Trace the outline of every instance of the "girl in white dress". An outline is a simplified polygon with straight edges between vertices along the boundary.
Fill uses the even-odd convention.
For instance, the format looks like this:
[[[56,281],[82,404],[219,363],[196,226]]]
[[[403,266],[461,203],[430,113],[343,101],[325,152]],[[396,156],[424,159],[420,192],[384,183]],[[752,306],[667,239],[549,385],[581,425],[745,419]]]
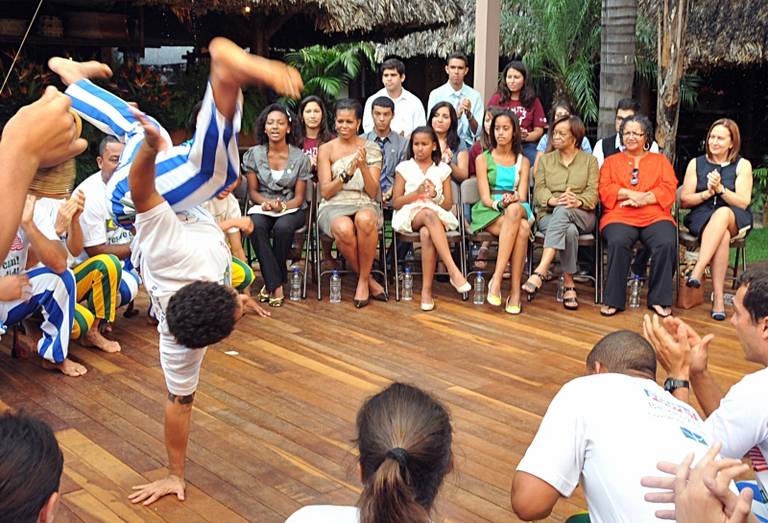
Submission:
[[[467,292],[472,288],[452,258],[445,230],[454,230],[459,226],[457,217],[452,213],[451,168],[441,160],[441,152],[437,135],[432,128],[424,126],[415,129],[411,135],[409,149],[410,160],[402,162],[397,166],[393,191],[392,204],[395,210],[392,220],[392,228],[399,233],[410,233],[418,231],[420,235],[422,275],[421,310],[429,311],[434,309],[434,301],[432,297],[432,287],[437,255],[445,263],[451,283],[459,293]]]

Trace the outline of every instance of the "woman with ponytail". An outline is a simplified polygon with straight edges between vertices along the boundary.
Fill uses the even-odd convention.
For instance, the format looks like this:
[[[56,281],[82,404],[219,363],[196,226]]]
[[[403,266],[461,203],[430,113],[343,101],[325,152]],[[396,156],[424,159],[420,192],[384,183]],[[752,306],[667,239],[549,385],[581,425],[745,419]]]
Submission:
[[[356,507],[321,505],[303,507],[287,519],[286,523],[429,523],[435,499],[445,476],[452,469],[452,429],[448,412],[439,402],[418,388],[400,383],[395,383],[366,401],[357,415],[357,444],[359,448],[359,467],[363,490]]]

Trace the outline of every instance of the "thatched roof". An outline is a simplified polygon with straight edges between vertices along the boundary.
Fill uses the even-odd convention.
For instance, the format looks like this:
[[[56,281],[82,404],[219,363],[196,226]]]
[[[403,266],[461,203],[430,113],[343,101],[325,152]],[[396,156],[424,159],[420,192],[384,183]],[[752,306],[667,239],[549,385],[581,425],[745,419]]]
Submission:
[[[409,1],[374,0],[179,0],[133,0],[136,5],[161,5],[168,6],[183,20],[188,20],[192,16],[200,16],[212,11],[233,14],[244,14],[247,6],[253,13],[264,13],[272,15],[300,14],[314,19],[316,29],[325,33],[365,33],[376,32],[384,34],[392,34],[405,28],[420,29],[436,26],[455,20],[461,12],[460,0],[431,0]]]
[[[768,3],[764,0],[740,0],[736,2],[725,2],[721,0],[690,0],[691,10],[688,23],[687,62],[689,67],[696,69],[708,69],[716,67],[753,65],[768,62]],[[404,37],[377,45],[377,58],[393,55],[408,58],[416,56],[434,56],[444,58],[453,51],[458,50],[469,53],[474,49],[475,11],[475,0],[461,0],[465,12],[456,21],[438,29],[412,33]],[[659,0],[640,0],[640,13],[655,21]],[[505,48],[502,41],[501,55],[506,57],[522,53],[526,50]],[[502,10],[517,9],[518,1],[504,0]]]

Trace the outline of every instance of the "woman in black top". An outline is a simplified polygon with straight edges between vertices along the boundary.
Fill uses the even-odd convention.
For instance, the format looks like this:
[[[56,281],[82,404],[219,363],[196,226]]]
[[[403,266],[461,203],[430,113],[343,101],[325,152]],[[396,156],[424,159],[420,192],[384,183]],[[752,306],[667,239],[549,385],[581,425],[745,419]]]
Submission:
[[[711,265],[714,295],[711,317],[722,322],[726,318],[723,298],[725,276],[728,268],[730,240],[739,235],[745,235],[752,225],[752,215],[749,210],[752,188],[752,167],[749,161],[739,156],[740,144],[739,128],[733,120],[725,118],[714,122],[708,132],[706,142],[706,154],[692,160],[688,165],[681,193],[681,205],[692,210],[683,220],[690,232],[700,238],[701,242],[698,261],[692,271],[688,274],[687,285],[691,287],[700,287],[706,266]]]

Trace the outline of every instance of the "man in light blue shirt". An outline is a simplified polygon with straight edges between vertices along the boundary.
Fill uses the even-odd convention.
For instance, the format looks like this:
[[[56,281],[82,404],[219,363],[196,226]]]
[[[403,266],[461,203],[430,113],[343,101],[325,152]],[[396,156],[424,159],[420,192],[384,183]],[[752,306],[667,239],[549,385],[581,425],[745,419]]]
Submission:
[[[466,55],[457,52],[449,55],[445,69],[448,79],[447,83],[435,89],[430,93],[427,106],[427,113],[439,102],[446,101],[453,105],[459,118],[458,123],[458,135],[467,149],[471,148],[477,136],[484,113],[483,101],[480,93],[463,82],[469,71],[469,62]],[[428,120],[427,125],[432,124]]]

